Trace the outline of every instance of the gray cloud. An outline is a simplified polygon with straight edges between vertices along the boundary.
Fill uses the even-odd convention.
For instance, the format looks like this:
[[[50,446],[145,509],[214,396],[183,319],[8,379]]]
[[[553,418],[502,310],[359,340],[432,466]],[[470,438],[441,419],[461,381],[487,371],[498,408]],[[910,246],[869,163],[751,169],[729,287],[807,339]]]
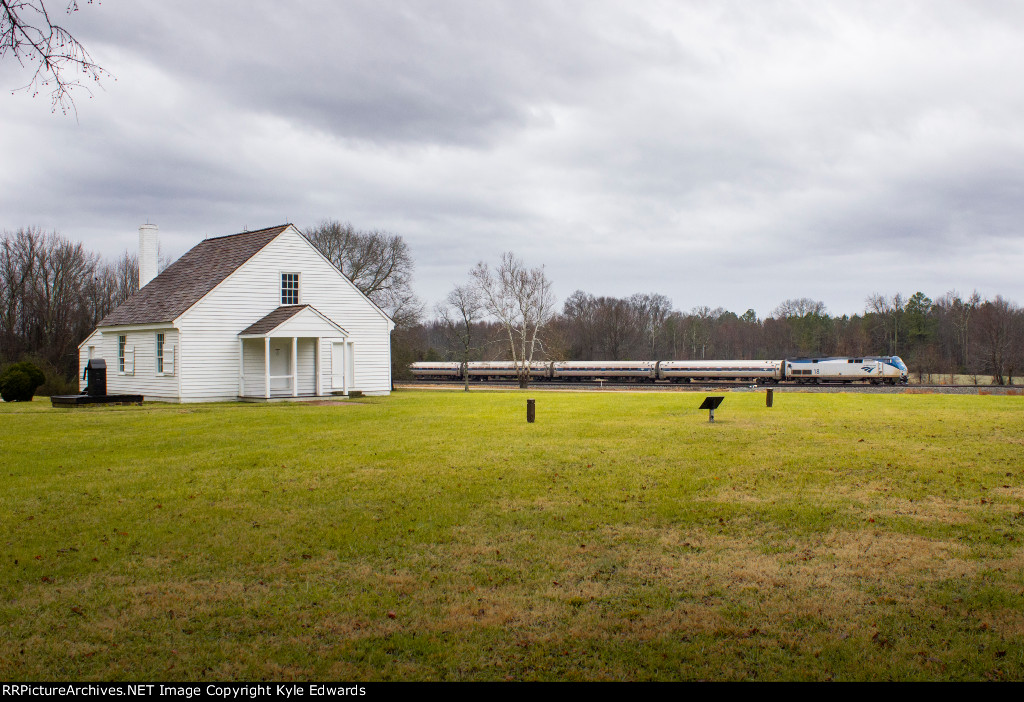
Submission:
[[[834,312],[858,312],[870,292],[978,290],[1024,301],[1022,219],[1024,90],[1013,70],[1024,58],[1024,6],[997,2],[823,3],[492,2],[217,3],[108,1],[77,13],[71,26],[118,80],[79,105],[80,123],[48,115],[48,103],[21,94],[0,98],[3,226],[49,225],[110,254],[134,245],[134,229],[147,217],[161,225],[166,249],[179,254],[204,236],[291,220],[303,226],[329,216],[405,234],[418,258],[418,287],[428,302],[441,297],[476,262],[511,248],[534,264],[546,263],[563,297],[578,287],[600,294],[662,291],[684,310],[701,303],[766,314],[783,298],[808,296],[824,300]],[[9,84],[16,74],[5,65],[0,81]]]

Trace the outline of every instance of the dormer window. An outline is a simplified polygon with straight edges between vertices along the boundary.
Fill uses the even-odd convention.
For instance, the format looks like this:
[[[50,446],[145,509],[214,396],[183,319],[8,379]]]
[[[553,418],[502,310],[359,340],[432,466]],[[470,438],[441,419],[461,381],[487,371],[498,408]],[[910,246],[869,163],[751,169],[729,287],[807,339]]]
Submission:
[[[281,305],[295,305],[299,304],[299,273],[281,273]]]

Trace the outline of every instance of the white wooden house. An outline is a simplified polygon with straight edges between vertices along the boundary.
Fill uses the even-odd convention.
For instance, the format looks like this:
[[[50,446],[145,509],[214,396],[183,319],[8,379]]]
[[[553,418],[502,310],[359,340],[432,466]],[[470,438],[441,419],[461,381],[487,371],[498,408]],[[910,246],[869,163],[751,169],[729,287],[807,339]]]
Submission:
[[[140,291],[100,321],[95,331],[79,346],[80,376],[89,357],[105,358],[107,365],[107,385],[109,394],[141,394],[148,400],[184,402],[331,396],[358,390],[365,394],[389,394],[391,387],[390,334],[395,325],[291,224],[204,240],[155,277],[156,269],[155,226],[140,227]]]

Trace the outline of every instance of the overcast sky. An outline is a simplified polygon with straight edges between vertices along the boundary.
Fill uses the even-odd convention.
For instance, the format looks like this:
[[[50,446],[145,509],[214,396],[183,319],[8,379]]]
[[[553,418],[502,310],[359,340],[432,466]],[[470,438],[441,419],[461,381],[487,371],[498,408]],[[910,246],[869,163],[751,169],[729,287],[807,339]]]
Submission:
[[[530,265],[545,265],[561,300],[578,288],[597,295],[661,292],[680,310],[706,305],[767,315],[785,298],[808,297],[823,301],[833,314],[861,312],[869,293],[972,291],[1024,300],[1024,2],[967,2],[778,2],[387,0],[305,1],[107,0],[64,18],[62,0],[51,0],[52,10],[112,75],[93,96],[77,93],[78,119],[51,114],[47,96],[0,92],[0,227],[44,226],[111,257],[137,246],[137,227],[148,220],[159,224],[164,252],[176,257],[204,238],[291,221],[302,229],[328,217],[403,234],[416,259],[415,289],[429,306],[466,277],[473,264],[512,249]],[[8,61],[0,67],[0,88],[17,88],[29,77]]]

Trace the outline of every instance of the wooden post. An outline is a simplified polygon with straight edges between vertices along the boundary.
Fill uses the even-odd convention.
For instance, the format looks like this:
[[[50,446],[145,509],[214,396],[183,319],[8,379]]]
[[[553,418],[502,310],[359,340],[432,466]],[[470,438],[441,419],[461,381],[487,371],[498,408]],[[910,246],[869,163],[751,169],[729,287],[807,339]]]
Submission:
[[[349,346],[347,341],[342,344],[342,360],[341,358],[343,372],[342,376],[343,380],[343,395],[347,396],[349,393],[349,384],[350,384],[348,368]]]
[[[244,396],[245,392],[244,363],[244,339],[239,338],[239,387],[238,396],[240,397]]]
[[[270,390],[270,336],[265,337],[265,399],[269,399],[271,395]]]
[[[534,423],[535,419],[535,399],[527,399],[527,423]]]
[[[322,373],[321,368],[322,363],[321,358],[321,349],[322,341],[321,337],[315,337],[314,362],[314,377],[315,391],[316,396],[322,396],[322,381],[321,377]]]
[[[298,374],[298,370],[297,337],[292,337],[292,351],[291,355],[292,369],[292,396],[297,398],[298,392],[297,384]]]
[[[773,407],[773,389],[768,389],[766,395],[766,406],[770,408]]]

